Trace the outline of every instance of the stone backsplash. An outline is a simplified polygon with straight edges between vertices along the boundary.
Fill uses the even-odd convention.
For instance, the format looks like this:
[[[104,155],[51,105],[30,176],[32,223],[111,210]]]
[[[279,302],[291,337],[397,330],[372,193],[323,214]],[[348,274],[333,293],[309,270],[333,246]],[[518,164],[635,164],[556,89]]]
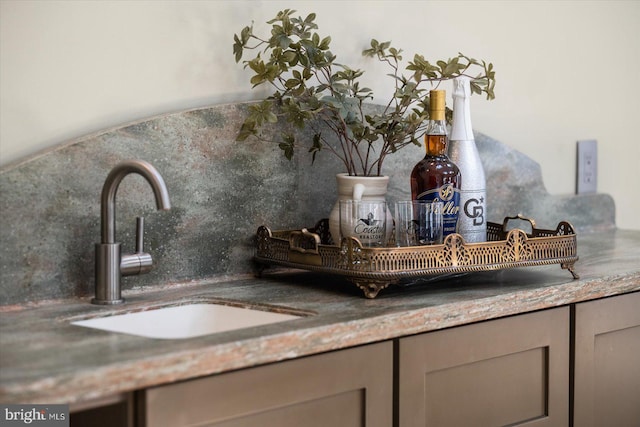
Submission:
[[[153,194],[147,182],[136,174],[128,175],[119,187],[116,206],[116,240],[122,242],[123,252],[133,252],[136,216],[145,216],[145,250],[154,256],[155,267],[150,274],[123,278],[123,289],[154,286],[251,273],[255,231],[262,223],[279,230],[313,225],[320,218],[327,217],[335,200],[335,174],[341,172],[341,165],[327,153],[321,153],[313,166],[309,155],[301,151],[289,162],[276,146],[252,139],[236,143],[235,138],[246,111],[247,103],[237,103],[163,115],[79,139],[0,170],[1,215],[0,220],[0,305],[20,304],[35,301],[93,295],[94,245],[100,241],[100,195],[106,175],[120,160],[144,159],[156,167],[166,182],[172,205],[169,211],[156,211]],[[554,228],[562,219],[571,222],[579,233],[615,228],[613,199],[605,194],[555,196],[548,194],[544,186],[539,165],[524,155],[482,134],[475,135],[487,177],[488,219],[495,222],[519,213],[536,220],[539,227]],[[387,158],[384,172],[390,176],[388,201],[410,198],[408,177],[413,166],[424,154],[423,148],[410,146]]]

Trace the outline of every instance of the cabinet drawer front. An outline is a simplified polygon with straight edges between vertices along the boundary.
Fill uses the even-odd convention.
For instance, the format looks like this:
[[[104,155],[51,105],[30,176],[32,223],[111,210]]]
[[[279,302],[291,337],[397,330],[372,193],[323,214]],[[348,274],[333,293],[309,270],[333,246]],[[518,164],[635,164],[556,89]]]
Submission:
[[[637,427],[640,423],[640,291],[630,294],[583,303],[576,304],[575,327],[574,425],[581,427],[602,426]]]
[[[569,423],[568,409],[569,359],[569,308],[565,307],[474,324],[401,339],[399,347],[399,418],[401,427],[420,426],[458,426],[543,425],[565,426]]]
[[[393,346],[391,341],[277,363],[149,389],[144,393],[142,412],[147,415],[141,424],[148,427],[168,426],[173,427],[198,425],[203,426],[229,427],[258,426],[264,427],[309,426],[373,426],[388,427],[392,425],[393,375]]]

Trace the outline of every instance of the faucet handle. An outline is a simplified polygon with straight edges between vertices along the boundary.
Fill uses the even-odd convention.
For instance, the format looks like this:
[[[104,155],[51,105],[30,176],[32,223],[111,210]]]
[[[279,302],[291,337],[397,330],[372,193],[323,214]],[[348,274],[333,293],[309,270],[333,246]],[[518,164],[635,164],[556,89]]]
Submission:
[[[144,252],[144,217],[137,217],[136,222],[136,236],[135,253],[133,254],[122,255],[121,260],[120,269],[123,276],[143,274],[149,272],[153,266],[152,256],[149,254]]]
[[[139,254],[144,252],[144,217],[136,217],[136,238],[135,253]]]

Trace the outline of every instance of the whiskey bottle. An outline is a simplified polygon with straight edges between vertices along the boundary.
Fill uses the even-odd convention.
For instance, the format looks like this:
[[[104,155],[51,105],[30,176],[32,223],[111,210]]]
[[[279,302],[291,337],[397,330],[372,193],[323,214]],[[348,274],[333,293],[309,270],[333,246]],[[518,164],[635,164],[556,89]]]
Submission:
[[[471,94],[469,77],[464,76],[454,78],[453,103],[453,119],[448,152],[448,156],[459,168],[463,177],[463,181],[460,190],[460,209],[458,221],[458,233],[469,243],[473,243],[486,241],[486,185],[485,174],[475,142],[470,117],[470,98]]]
[[[441,201],[443,205],[443,236],[457,232],[457,225],[459,210],[460,186],[462,182],[461,174],[458,168],[447,156],[447,131],[445,117],[445,90],[431,90],[430,95],[430,118],[426,132],[425,139],[426,156],[413,167],[410,180],[413,200],[426,200]]]

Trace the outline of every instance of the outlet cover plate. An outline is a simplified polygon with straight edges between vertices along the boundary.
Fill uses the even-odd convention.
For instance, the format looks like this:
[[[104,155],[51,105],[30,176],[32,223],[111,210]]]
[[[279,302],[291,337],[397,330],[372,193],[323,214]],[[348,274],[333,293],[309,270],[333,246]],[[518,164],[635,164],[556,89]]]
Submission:
[[[576,194],[593,193],[597,192],[597,140],[581,140],[577,142],[577,164],[576,187]]]

